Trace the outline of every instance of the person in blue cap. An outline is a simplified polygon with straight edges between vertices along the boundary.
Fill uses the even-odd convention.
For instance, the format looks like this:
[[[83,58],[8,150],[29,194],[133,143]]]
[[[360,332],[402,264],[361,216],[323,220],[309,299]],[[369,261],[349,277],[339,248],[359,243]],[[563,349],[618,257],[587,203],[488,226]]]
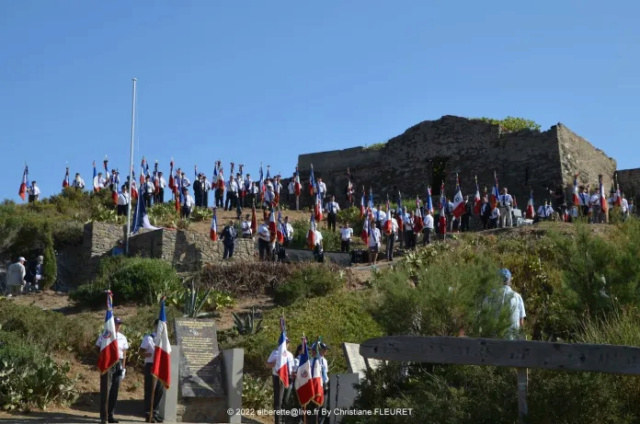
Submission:
[[[492,295],[493,300],[493,304],[498,312],[504,307],[510,307],[510,327],[507,338],[512,340],[518,338],[526,316],[524,303],[521,295],[512,289],[512,274],[508,269],[504,268],[499,270],[499,274],[503,282],[502,288],[495,290]]]

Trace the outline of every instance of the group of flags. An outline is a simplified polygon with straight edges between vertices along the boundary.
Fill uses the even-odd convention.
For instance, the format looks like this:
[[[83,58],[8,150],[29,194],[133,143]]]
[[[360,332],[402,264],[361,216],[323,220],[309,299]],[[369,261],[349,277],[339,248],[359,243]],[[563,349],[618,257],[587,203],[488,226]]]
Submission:
[[[300,356],[299,364],[297,370],[297,376],[294,385],[300,404],[305,407],[312,402],[319,406],[324,405],[324,391],[322,377],[322,358],[319,352],[322,338],[318,337],[315,350],[316,354],[312,357],[310,356],[307,338],[303,336],[302,341],[303,350]],[[277,356],[275,368],[280,380],[285,388],[289,388],[290,384],[288,361],[288,352],[286,346],[287,341],[286,328],[284,318],[281,318],[281,333],[278,342]]]
[[[169,339],[165,306],[165,298],[161,300],[159,319],[155,334],[154,343],[155,347],[153,364],[150,373],[168,389],[170,385],[171,368],[170,363],[171,348]],[[113,295],[111,291],[107,291],[107,308],[103,330],[100,336],[100,352],[98,362],[98,368],[103,375],[110,370],[119,360],[119,355],[117,335],[113,313],[112,303]]]

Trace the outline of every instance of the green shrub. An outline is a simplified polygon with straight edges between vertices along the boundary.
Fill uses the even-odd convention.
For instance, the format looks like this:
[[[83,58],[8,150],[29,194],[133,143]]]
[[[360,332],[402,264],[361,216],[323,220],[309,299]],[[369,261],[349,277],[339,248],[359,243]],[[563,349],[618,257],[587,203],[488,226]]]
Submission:
[[[43,408],[52,403],[65,404],[73,402],[77,397],[77,393],[74,387],[74,383],[67,375],[70,368],[67,363],[60,365],[55,362],[46,354],[44,350],[14,334],[0,330],[0,404],[3,410],[27,409],[33,406]]]
[[[515,132],[525,130],[532,130],[539,131],[542,127],[534,121],[521,118],[508,116],[502,120],[484,117],[480,118],[473,118],[474,120],[478,120],[482,121],[487,122],[494,125],[498,125],[504,130],[510,132]]]
[[[2,330],[17,335],[26,342],[38,345],[45,352],[60,351],[72,351],[80,353],[92,348],[95,338],[99,334],[101,322],[95,323],[81,317],[73,318],[54,311],[46,311],[36,306],[26,305],[18,305],[9,301],[0,301],[0,325]]]
[[[57,277],[57,263],[52,235],[48,225],[45,225],[45,232],[44,249],[43,258],[43,277],[42,288],[50,288],[55,282]]]
[[[292,304],[299,299],[324,296],[337,292],[344,284],[344,273],[336,268],[329,266],[317,264],[309,265],[296,271],[283,283],[276,286],[274,293],[274,300],[276,304],[283,306],[287,306]]]
[[[273,392],[271,384],[271,380],[266,378],[254,377],[246,373],[243,375],[242,390],[242,402],[243,408],[253,409],[256,410],[268,408],[273,405]]]
[[[335,374],[347,371],[347,366],[342,352],[341,343],[346,342],[358,343],[370,338],[382,336],[382,329],[372,318],[367,307],[371,300],[372,292],[363,290],[356,292],[342,292],[323,297],[308,299],[302,299],[283,309],[264,310],[262,331],[256,334],[239,337],[225,341],[229,346],[245,348],[245,368],[263,377],[269,377],[271,370],[264,365],[271,351],[276,348],[280,332],[279,322],[281,314],[285,315],[287,334],[291,341],[290,351],[294,352],[304,333],[310,341],[314,341],[319,334],[331,348],[327,354],[330,373]]]
[[[95,282],[81,286],[75,291],[70,294],[70,298],[80,304],[80,306],[93,308],[103,306],[106,298],[104,293],[109,287],[114,294],[114,303],[135,303],[141,305],[156,305],[162,296],[177,290],[181,285],[176,272],[170,264],[162,260],[136,257],[130,258],[121,256],[102,259]]]

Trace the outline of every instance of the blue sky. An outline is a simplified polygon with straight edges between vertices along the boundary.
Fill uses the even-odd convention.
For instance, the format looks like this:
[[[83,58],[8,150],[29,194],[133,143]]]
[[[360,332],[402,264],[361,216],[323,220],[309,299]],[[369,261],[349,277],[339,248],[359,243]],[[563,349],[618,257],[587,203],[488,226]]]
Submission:
[[[194,164],[211,176],[214,160],[221,159],[227,171],[230,161],[245,163],[245,171],[256,175],[261,161],[287,176],[293,171],[299,154],[383,142],[419,122],[444,115],[504,117],[510,115],[533,119],[546,128],[560,121],[618,160],[619,169],[640,167],[637,136],[640,48],[640,3],[633,1],[483,1],[331,1],[327,2],[139,1],[0,1],[0,133],[2,184],[0,198],[20,200],[17,194],[25,161],[46,196],[60,191],[66,163],[89,182],[93,159],[100,163],[105,154],[122,171],[128,168],[131,114],[131,77],[139,79],[135,163],[143,156],[158,161],[166,173],[171,157],[191,175]]]

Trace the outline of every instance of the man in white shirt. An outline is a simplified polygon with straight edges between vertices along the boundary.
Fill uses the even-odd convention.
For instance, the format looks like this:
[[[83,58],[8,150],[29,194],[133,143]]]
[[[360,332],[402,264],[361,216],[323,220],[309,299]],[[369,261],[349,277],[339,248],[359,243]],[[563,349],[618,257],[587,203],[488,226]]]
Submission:
[[[268,184],[264,193],[264,206],[266,209],[270,209],[275,199],[275,194],[273,190],[273,186],[270,184]]]
[[[118,195],[117,208],[117,216],[126,216],[128,211],[128,206],[130,201],[130,197],[128,189],[126,184],[122,186],[121,191]]]
[[[294,229],[290,222],[289,221],[289,217],[285,215],[284,221],[283,223],[285,232],[284,237],[284,247],[288,247],[290,243],[293,238],[294,233]]]
[[[118,362],[112,367],[105,374],[101,375],[100,382],[100,416],[101,422],[117,423],[119,421],[114,418],[114,413],[118,397],[119,389],[121,381],[125,378],[126,372],[126,352],[129,348],[127,339],[120,331],[122,320],[119,318],[115,318],[116,339],[118,350]],[[101,334],[95,344],[99,351],[101,344]],[[107,395],[107,390],[110,381],[111,386]],[[108,395],[108,412],[106,409],[107,397]]]
[[[144,412],[148,423],[149,421],[149,413],[151,409],[151,396],[152,390],[156,390],[153,399],[153,413],[151,418],[156,422],[162,422],[162,420],[159,406],[163,396],[164,396],[164,386],[160,381],[156,381],[155,388],[152,389],[153,379],[151,372],[154,360],[155,348],[154,340],[156,336],[155,330],[154,332],[144,335],[139,349],[144,359]],[[157,318],[153,325],[154,330],[156,329],[159,321]]]
[[[327,190],[326,184],[322,181],[322,178],[318,178],[317,181],[317,185],[318,191],[320,194],[321,199],[324,200]]]
[[[187,187],[182,187],[183,195],[181,213],[181,217],[184,219],[189,219],[191,213],[195,204],[193,197],[188,193]]]
[[[315,233],[315,237],[314,256],[316,260],[316,261],[321,263],[324,262],[323,241],[323,237],[320,231],[316,228]]]
[[[290,181],[287,187],[287,203],[291,209],[292,208],[295,207],[295,173],[294,176]]]
[[[344,221],[340,231],[341,237],[341,252],[349,253],[350,249],[350,245],[353,234],[353,230],[349,225],[348,221]]]
[[[370,222],[371,229],[369,235],[368,245],[369,249],[369,260],[370,264],[376,264],[377,260],[377,256],[381,245],[381,235],[380,231],[374,224],[374,222]]]
[[[245,217],[245,220],[243,220],[241,225],[242,233],[242,238],[248,239],[252,238],[251,217],[248,213]]]
[[[382,224],[386,219],[386,214],[382,209],[381,205],[379,204],[378,203],[377,208],[374,208],[373,212],[373,216],[375,221],[375,225],[379,228],[382,228]]]
[[[398,230],[398,225],[394,215],[394,211],[390,211],[389,215],[387,216],[385,221],[382,225],[385,227],[387,221],[391,221],[391,233],[386,235],[387,239],[386,244],[386,256],[389,261],[393,261],[393,253],[394,245],[396,237]]]
[[[85,183],[83,179],[81,177],[79,173],[76,173],[75,177],[72,183],[71,182],[71,186],[76,188],[76,190],[80,190],[84,189],[85,185]]]
[[[621,205],[621,211],[623,219],[627,219],[629,215],[629,204],[624,194],[622,194]]]
[[[251,207],[252,204],[255,199],[253,192],[253,182],[250,176],[247,172],[245,180],[244,178],[244,184],[245,198],[244,207]]]
[[[406,213],[405,209],[405,214],[403,220],[403,226],[405,230],[404,233],[404,244],[406,249],[413,250],[415,247],[415,238],[414,227],[415,221],[414,216],[414,212]]]
[[[30,203],[34,203],[34,202],[39,200],[40,190],[38,186],[37,188],[36,181],[32,181],[32,182],[31,186],[27,188],[28,198],[28,202]]]
[[[423,232],[423,246],[430,244],[431,236],[434,230],[434,219],[431,211],[425,209],[425,215],[423,219],[424,223]]]
[[[335,200],[335,196],[332,195],[329,202],[326,203],[325,209],[329,215],[327,217],[328,229],[332,229],[335,233],[336,227],[336,223],[337,213],[340,209],[339,205]]]
[[[503,286],[499,289],[494,290],[489,297],[483,302],[485,307],[491,307],[499,317],[502,308],[509,308],[510,327],[506,335],[507,339],[513,340],[521,338],[521,330],[524,325],[524,319],[526,316],[524,303],[521,295],[512,289],[512,277],[509,269],[501,269],[499,273],[503,281]]]
[[[225,205],[225,210],[230,211],[237,206],[237,202],[239,189],[237,182],[233,176],[230,177],[227,189],[227,195]]]
[[[147,210],[151,207],[153,198],[155,193],[155,186],[151,180],[150,176],[148,174],[145,178],[145,183],[142,185],[141,190],[143,196],[143,200],[147,209]]]
[[[269,220],[265,219],[263,223],[257,229],[259,253],[260,260],[269,260],[272,251],[271,246],[271,236],[269,228]]]
[[[591,222],[596,223],[601,223],[601,212],[600,197],[598,192],[594,190],[594,191],[590,198],[591,216]]]
[[[278,358],[278,349],[274,349],[271,353],[266,362],[267,367],[272,369],[272,378],[274,398],[273,409],[275,411],[282,410],[285,391],[284,385],[282,383],[278,374],[278,370],[275,368]],[[289,347],[289,340],[287,337],[286,342],[286,350],[285,355],[287,356],[286,361],[289,375],[293,374],[294,362],[294,357],[288,349]],[[275,423],[278,424],[285,421],[280,417],[282,416],[275,414]]]
[[[498,200],[500,209],[499,213],[500,221],[500,227],[512,227],[512,210],[513,200],[512,196],[508,192],[508,188],[503,186],[503,191],[502,195],[500,195]]]
[[[498,228],[498,224],[501,216],[501,208],[497,207],[491,211],[491,213],[489,221],[489,229],[493,229]]]

